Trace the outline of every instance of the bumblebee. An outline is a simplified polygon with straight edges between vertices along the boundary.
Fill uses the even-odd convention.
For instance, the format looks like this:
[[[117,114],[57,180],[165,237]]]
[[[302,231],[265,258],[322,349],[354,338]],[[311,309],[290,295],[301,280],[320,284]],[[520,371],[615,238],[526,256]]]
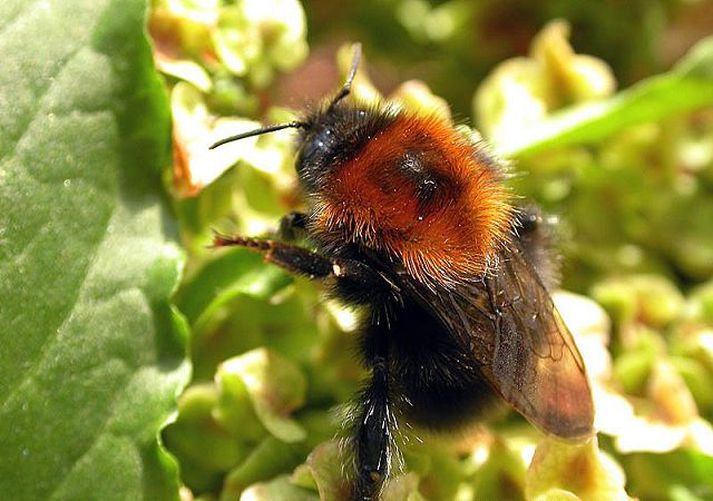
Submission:
[[[292,241],[215,234],[215,246],[238,245],[263,253],[265,260],[291,272],[324,282],[333,296],[365,310],[359,346],[363,363],[370,375],[357,396],[350,417],[350,447],[355,462],[350,482],[352,501],[377,500],[396,451],[395,432],[406,423],[437,431],[456,430],[479,419],[494,400],[502,399],[542,431],[570,440],[592,435],[593,405],[582,357],[554,305],[546,284],[549,274],[543,223],[536,209],[518,209],[511,204],[502,168],[481,144],[475,144],[443,119],[381,105],[361,105],[347,100],[360,60],[358,45],[347,81],[334,97],[299,121],[263,128],[219,141],[216,145],[285,128],[298,129],[296,171],[309,211],[289,214],[281,221],[282,235],[304,235],[313,248],[302,248]]]

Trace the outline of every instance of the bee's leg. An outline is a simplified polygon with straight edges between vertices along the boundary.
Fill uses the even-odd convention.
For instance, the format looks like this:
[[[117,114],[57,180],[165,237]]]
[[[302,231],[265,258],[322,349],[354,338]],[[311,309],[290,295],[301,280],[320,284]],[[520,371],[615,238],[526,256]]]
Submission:
[[[373,501],[378,500],[383,484],[390,471],[392,456],[396,451],[393,435],[397,425],[393,408],[388,363],[388,350],[385,336],[377,327],[375,332],[368,332],[365,340],[366,344],[364,348],[368,366],[371,370],[371,377],[368,383],[359,394],[352,419],[352,444],[356,469],[350,501]]]
[[[328,277],[334,273],[332,261],[325,257],[312,251],[293,245],[274,240],[239,236],[229,236],[216,233],[212,244],[216,247],[234,246],[243,247],[263,254],[265,261],[275,264],[293,273],[304,275],[311,279]]]
[[[292,211],[281,218],[278,226],[277,235],[280,240],[291,242],[300,238],[305,235],[308,216],[304,213]]]
[[[354,301],[359,301],[358,291],[366,291],[372,299],[373,294],[380,291],[389,292],[394,285],[377,272],[367,265],[356,260],[337,258],[331,258],[301,247],[279,241],[238,236],[228,236],[215,233],[214,246],[218,247],[229,246],[239,246],[263,253],[265,261],[275,264],[290,272],[306,276],[311,279],[320,279],[333,278],[338,289],[344,294],[354,293]]]
[[[559,257],[553,248],[553,244],[556,221],[543,215],[537,206],[531,205],[520,209],[517,214],[515,222],[518,240],[522,250],[540,277],[546,287],[550,289],[556,287],[560,281],[559,264]]]

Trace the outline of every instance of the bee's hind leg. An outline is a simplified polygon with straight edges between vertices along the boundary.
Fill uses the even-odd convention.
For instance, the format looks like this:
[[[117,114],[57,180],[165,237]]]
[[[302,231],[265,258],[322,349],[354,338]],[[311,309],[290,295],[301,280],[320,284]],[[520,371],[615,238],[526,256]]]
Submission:
[[[367,333],[365,351],[367,367],[371,370],[371,377],[358,396],[351,417],[351,451],[354,456],[355,471],[352,486],[350,501],[377,501],[384,483],[391,470],[393,454],[397,453],[393,434],[397,428],[396,418],[390,384],[387,342],[382,332],[375,332],[373,336]]]

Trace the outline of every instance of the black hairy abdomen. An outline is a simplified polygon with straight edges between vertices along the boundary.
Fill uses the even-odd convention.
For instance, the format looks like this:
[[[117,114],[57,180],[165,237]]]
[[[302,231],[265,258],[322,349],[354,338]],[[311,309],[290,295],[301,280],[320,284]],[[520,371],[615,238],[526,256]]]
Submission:
[[[375,315],[364,331],[363,350],[368,367],[373,346],[382,342],[388,342],[389,362],[392,394],[399,396],[393,403],[409,422],[435,431],[446,430],[452,431],[477,421],[497,400],[495,395],[482,377],[477,364],[455,336],[447,330],[426,310],[415,302],[407,300],[405,304],[388,304],[388,323],[382,315]],[[376,304],[374,308],[383,308],[385,304]]]

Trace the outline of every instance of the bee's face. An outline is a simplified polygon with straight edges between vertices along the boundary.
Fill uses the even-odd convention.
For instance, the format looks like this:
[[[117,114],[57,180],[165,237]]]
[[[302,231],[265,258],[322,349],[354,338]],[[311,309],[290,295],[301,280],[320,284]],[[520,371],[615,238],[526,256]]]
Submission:
[[[364,147],[391,119],[390,115],[381,113],[377,114],[365,107],[353,107],[341,103],[333,107],[320,110],[304,120],[306,127],[302,130],[298,139],[297,150],[296,170],[303,186],[308,193],[316,194],[326,186],[335,169],[357,156]]]

